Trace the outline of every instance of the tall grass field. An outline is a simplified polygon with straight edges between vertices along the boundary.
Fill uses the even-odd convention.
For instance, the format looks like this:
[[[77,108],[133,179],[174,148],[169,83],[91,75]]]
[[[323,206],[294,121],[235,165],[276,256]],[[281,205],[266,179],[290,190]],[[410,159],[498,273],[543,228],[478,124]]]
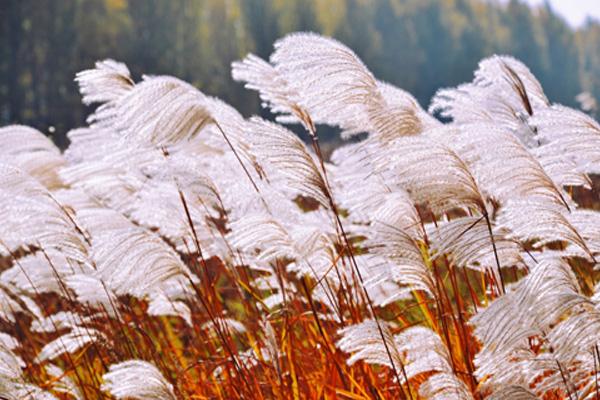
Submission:
[[[593,209],[598,199],[591,179],[600,172],[600,124],[586,113],[552,103],[525,64],[505,55],[481,60],[471,82],[438,91],[425,111],[409,93],[377,79],[353,52],[340,42],[311,33],[295,33],[278,40],[268,61],[251,54],[232,65],[232,77],[256,92],[275,120],[243,116],[227,104],[174,77],[147,75],[136,82],[122,63],[107,59],[76,75],[83,101],[92,111],[87,126],[69,131],[70,145],[63,153],[40,131],[16,125],[0,128],[0,400],[186,399],[281,399],[600,400],[600,273],[600,212]],[[326,126],[339,130],[345,143],[329,155],[321,149],[318,132]],[[306,142],[290,129],[305,131]]]

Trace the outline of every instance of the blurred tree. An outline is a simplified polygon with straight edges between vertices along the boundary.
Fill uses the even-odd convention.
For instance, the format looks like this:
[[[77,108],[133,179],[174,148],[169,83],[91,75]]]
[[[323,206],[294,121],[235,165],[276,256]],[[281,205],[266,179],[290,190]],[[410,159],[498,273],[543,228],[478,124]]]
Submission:
[[[579,71],[579,54],[575,38],[568,26],[566,25],[564,20],[555,14],[547,2],[540,11],[539,19],[540,23],[543,28],[547,44],[546,48],[548,65],[544,76],[540,77],[542,83],[545,87],[546,93],[550,100],[562,103],[571,103],[577,94],[581,92],[581,85]]]
[[[600,25],[594,22],[588,21],[582,30],[578,31],[577,41],[580,57],[579,62],[580,76],[582,89],[590,92],[596,99],[600,99]]]
[[[548,61],[546,57],[546,40],[544,36],[543,28],[540,24],[540,20],[534,17],[530,8],[524,3],[519,0],[510,0],[507,9],[504,19],[510,31],[510,39],[506,53],[510,54],[524,62],[535,75],[543,76],[548,65]]]
[[[2,28],[2,35],[0,36],[3,52],[2,62],[3,68],[2,80],[3,94],[3,116],[8,120],[17,121],[22,119],[22,112],[24,107],[25,85],[22,81],[22,77],[23,73],[20,67],[23,56],[22,43],[27,27],[31,23],[26,17],[27,6],[24,2],[14,1],[2,2],[0,14],[2,21],[0,25]]]
[[[272,50],[274,41],[278,39],[279,35],[279,12],[273,5],[273,0],[247,0],[242,2],[242,8],[243,22],[246,29],[247,40],[250,42],[254,53],[263,58],[268,58]]]

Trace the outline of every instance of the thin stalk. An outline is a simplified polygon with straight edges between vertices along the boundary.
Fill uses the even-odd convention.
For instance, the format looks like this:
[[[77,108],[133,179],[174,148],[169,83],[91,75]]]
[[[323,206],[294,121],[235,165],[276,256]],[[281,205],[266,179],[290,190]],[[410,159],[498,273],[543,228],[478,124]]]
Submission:
[[[463,358],[468,371],[473,389],[476,389],[477,383],[475,378],[471,355],[469,348],[469,339],[465,321],[463,316],[464,308],[458,288],[455,272],[456,268],[448,263],[447,259],[446,261],[450,272],[450,279],[454,295],[456,299],[459,324],[463,335],[459,334],[459,338],[461,341],[464,349]]]
[[[483,215],[485,219],[490,237],[493,249],[496,264],[498,273],[500,279],[502,294],[506,293],[504,281],[502,274],[500,262],[492,229],[490,220],[487,211],[484,211]]]
[[[557,365],[560,372],[561,377],[565,386],[569,400],[573,400],[573,398],[569,385],[562,367],[559,361],[557,360],[555,360]]]
[[[410,389],[408,376],[403,363],[399,360],[401,371],[407,386],[408,397],[406,394],[403,386],[387,341],[380,321],[375,312],[373,304],[367,291],[361,274],[353,254],[352,247],[344,229],[328,183],[326,171],[316,132],[314,129],[311,133],[312,143],[320,163],[325,184],[324,192],[328,199],[335,219],[339,228],[346,247],[349,253],[351,263],[360,281],[360,284],[366,300],[369,311],[376,323],[379,334],[383,342],[385,350],[390,362],[391,368],[398,382],[403,398],[409,398],[413,400],[412,392]]]
[[[312,299],[312,295],[307,285],[305,277],[301,277],[300,281],[305,292],[308,301],[319,332],[324,342],[325,346],[324,346],[327,350],[332,356],[336,369],[345,389],[347,389],[348,385],[345,379],[344,375],[335,355],[331,347],[332,346],[328,339],[322,326],[315,306]]]
[[[220,328],[217,319],[213,314],[208,304],[204,300],[202,295],[190,277],[188,277],[190,283],[196,292],[198,298],[208,314],[223,345],[228,353],[235,368],[242,378],[248,389],[251,387],[246,375],[237,361],[229,342]],[[188,223],[192,232],[196,247],[197,253],[203,265],[205,273],[204,281],[207,292],[210,292],[211,285],[209,285],[208,278],[208,267],[204,258],[194,224],[191,217],[188,206],[182,191],[178,187],[178,193],[184,209]]]
[[[598,352],[598,348],[597,343],[592,350],[594,365],[594,374],[595,386],[596,398],[600,400],[600,392],[598,384],[598,365],[600,362],[600,353]]]
[[[250,181],[253,187],[258,194],[266,210],[270,213],[269,208],[253,178],[252,177],[235,148],[222,128],[218,122],[215,119],[213,122],[220,132],[233,153],[244,172]]]
[[[14,263],[19,266],[20,269],[28,281],[32,288],[38,300],[39,304],[43,305],[44,303],[41,298],[41,295],[36,286],[31,279],[29,275],[18,259],[14,254],[8,247],[4,242],[0,241],[0,243],[5,249],[9,254]],[[83,390],[84,386],[85,386],[83,378],[80,375],[74,360],[65,345],[61,342],[63,349],[68,360],[71,365],[76,376],[78,382],[83,391],[84,396],[86,400],[87,400],[87,396],[85,390]],[[53,318],[50,317],[50,321],[56,333],[59,331],[58,327],[55,322]],[[90,375],[94,375],[93,374],[88,363],[86,366]],[[44,309],[49,316],[50,314],[48,311]],[[98,388],[96,392],[99,392]]]

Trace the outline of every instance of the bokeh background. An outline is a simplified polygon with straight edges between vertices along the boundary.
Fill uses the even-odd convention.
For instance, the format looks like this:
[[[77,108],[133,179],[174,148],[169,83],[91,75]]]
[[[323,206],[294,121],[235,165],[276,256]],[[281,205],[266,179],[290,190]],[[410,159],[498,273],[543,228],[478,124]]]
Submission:
[[[262,112],[257,96],[230,78],[230,63],[250,52],[268,58],[276,39],[291,31],[315,31],[337,38],[355,50],[377,77],[410,91],[426,107],[437,89],[470,80],[479,59],[495,53],[513,55],[526,63],[542,83],[551,101],[574,106],[577,93],[587,91],[600,98],[600,24],[590,18],[576,25],[568,22],[555,1],[571,2],[571,10],[579,0],[531,1],[510,0],[134,0],[0,0],[0,124],[21,123],[33,126],[52,136],[61,147],[66,145],[65,133],[70,129],[82,125],[89,110],[82,105],[73,79],[76,72],[91,67],[96,60],[110,58],[127,63],[136,80],[143,74],[170,74],[190,82],[206,93],[223,98],[247,116]],[[329,141],[335,135],[326,131]]]

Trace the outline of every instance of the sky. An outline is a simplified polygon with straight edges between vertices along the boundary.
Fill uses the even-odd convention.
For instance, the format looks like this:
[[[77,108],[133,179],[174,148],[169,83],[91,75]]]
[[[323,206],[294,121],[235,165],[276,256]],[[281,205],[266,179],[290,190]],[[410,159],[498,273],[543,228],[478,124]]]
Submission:
[[[563,16],[569,23],[572,27],[578,27],[583,24],[587,16],[591,16],[600,21],[600,0],[550,0],[551,5],[555,11]],[[528,4],[536,5],[543,4],[544,0],[527,0]]]

